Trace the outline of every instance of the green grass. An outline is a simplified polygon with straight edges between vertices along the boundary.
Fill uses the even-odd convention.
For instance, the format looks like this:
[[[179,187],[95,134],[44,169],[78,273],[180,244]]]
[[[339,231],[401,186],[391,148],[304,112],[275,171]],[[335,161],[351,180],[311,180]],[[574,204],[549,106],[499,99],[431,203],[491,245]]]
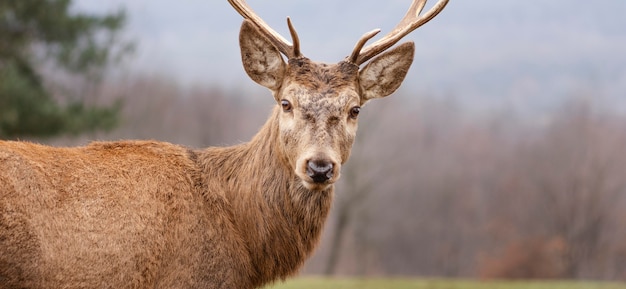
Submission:
[[[271,286],[266,287],[263,289],[320,289],[324,288],[343,289],[626,289],[626,283],[593,282],[587,281],[487,281],[465,280],[443,279],[411,279],[395,278],[391,279],[375,278],[369,278],[363,279],[302,277],[302,278],[291,279],[284,283],[279,282]]]

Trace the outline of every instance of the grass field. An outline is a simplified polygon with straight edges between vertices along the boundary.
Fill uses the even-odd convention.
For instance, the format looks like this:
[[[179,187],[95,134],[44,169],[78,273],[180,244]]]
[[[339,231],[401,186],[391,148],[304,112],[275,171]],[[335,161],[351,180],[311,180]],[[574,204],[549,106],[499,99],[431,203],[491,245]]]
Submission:
[[[429,279],[335,279],[308,277],[304,277],[290,280],[284,283],[277,283],[272,286],[265,287],[264,289],[324,289],[328,288],[339,289],[626,289],[626,283],[591,282],[587,281],[484,281]]]

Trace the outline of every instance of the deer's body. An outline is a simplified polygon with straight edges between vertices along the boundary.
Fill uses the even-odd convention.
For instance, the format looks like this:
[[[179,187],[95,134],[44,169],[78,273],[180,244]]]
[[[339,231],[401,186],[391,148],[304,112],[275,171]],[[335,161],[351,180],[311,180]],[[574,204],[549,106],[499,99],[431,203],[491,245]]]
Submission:
[[[312,250],[317,241],[332,198],[332,188],[313,192],[303,187],[289,168],[271,146],[276,135],[274,120],[270,120],[258,135],[249,143],[227,148],[212,148],[196,151],[167,143],[140,141],[93,143],[80,148],[56,148],[21,142],[0,142],[0,288],[63,288],[65,284],[77,284],[84,288],[248,288],[293,274]],[[215,286],[215,280],[220,280],[220,286]]]
[[[404,43],[389,51],[382,53],[408,33],[423,24],[443,9],[448,0],[442,0],[424,16],[417,18],[426,0],[416,0],[403,20],[390,35],[361,50],[373,33],[366,34],[358,43],[350,57],[336,64],[315,63],[301,55],[296,32],[289,22],[294,44],[289,44],[253,14],[244,1],[228,0],[245,19],[239,36],[244,68],[252,80],[270,89],[277,103],[268,121],[250,142],[230,147],[193,150],[167,143],[140,141],[94,143],[84,147],[70,148],[54,148],[30,143],[0,141],[0,288],[226,288],[251,289],[295,273],[314,249],[329,211],[335,182],[339,179],[341,166],[348,160],[357,129],[357,118],[361,106],[370,100],[387,96],[399,87],[413,61],[414,47],[412,43]],[[359,66],[379,54],[363,67]]]

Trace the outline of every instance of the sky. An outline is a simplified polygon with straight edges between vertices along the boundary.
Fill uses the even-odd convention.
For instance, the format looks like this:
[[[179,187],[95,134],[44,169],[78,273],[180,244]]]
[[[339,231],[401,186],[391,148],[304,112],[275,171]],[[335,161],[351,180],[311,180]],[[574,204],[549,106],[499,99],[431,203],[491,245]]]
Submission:
[[[484,110],[506,107],[524,110],[543,110],[572,97],[594,97],[609,106],[626,107],[626,16],[626,0],[585,1],[579,0],[521,1],[517,0],[452,0],[440,15],[405,38],[416,43],[416,58],[402,88],[403,92],[455,98],[468,107]],[[183,86],[196,84],[251,88],[257,87],[246,75],[241,65],[238,44],[238,33],[242,18],[225,1],[189,0],[184,1],[148,0],[76,0],[75,9],[92,13],[102,13],[122,8],[126,10],[129,18],[125,36],[135,40],[138,49],[126,69],[139,73],[155,74],[173,78]],[[276,30],[288,37],[285,17],[290,16],[299,34],[304,55],[316,61],[336,62],[348,55],[362,34],[375,28],[382,28],[381,36],[390,30],[403,16],[411,2],[403,0],[378,1],[374,0],[348,1],[314,0],[248,0],[249,5]],[[430,0],[426,10],[436,1]]]

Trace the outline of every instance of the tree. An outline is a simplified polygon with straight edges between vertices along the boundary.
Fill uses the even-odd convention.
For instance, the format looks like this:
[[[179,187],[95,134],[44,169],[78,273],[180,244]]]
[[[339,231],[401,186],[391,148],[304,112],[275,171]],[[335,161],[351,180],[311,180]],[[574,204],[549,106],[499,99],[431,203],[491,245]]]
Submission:
[[[117,123],[120,102],[104,107],[85,104],[81,95],[72,100],[56,97],[50,88],[49,81],[38,71],[44,64],[54,68],[54,72],[80,78],[89,82],[98,82],[108,65],[117,61],[129,52],[131,45],[118,39],[118,35],[125,22],[125,15],[123,11],[100,16],[76,13],[71,10],[71,0],[20,0],[18,1],[0,1],[0,138],[11,138],[31,136],[51,136],[63,133],[77,134],[82,132],[100,129],[112,129]]]
[[[624,131],[624,120],[607,109],[584,100],[576,100],[566,104],[563,110],[557,113],[546,127],[527,133],[510,154],[510,158],[502,164],[508,163],[509,167],[502,166],[495,182],[502,182],[500,189],[493,190],[486,198],[490,200],[491,227],[507,230],[499,234],[499,242],[487,250],[496,253],[491,257],[487,257],[481,269],[483,277],[500,278],[615,278],[624,272],[619,251],[624,238],[621,222],[626,186],[623,173],[626,168],[626,135]]]
[[[610,117],[600,114],[594,110],[590,103],[575,103],[569,105],[562,115],[560,115],[548,129],[543,141],[532,148],[527,159],[530,167],[527,174],[530,185],[529,190],[534,193],[539,210],[537,214],[548,231],[564,240],[566,247],[564,253],[565,277],[570,278],[600,277],[605,259],[612,254],[606,236],[616,230],[615,212],[619,210],[618,204],[626,186],[623,176],[625,162],[623,128],[614,126]]]

